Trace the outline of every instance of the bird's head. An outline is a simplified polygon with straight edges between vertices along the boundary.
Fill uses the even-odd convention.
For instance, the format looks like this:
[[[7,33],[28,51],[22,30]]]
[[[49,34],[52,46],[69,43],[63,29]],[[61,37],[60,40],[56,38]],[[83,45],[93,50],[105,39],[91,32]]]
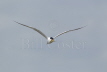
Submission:
[[[50,43],[55,42],[53,37],[48,37],[47,40],[47,44],[52,44]]]
[[[50,37],[50,43],[54,42],[54,38],[52,37]]]

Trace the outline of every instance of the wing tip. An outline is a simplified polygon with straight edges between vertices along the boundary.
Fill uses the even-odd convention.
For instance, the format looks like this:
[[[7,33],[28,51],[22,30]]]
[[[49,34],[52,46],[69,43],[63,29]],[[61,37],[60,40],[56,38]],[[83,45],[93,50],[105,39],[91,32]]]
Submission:
[[[19,24],[20,24],[20,23],[14,20],[12,21],[15,22]]]
[[[83,25],[83,28],[88,26],[89,25],[85,25],[84,27]]]
[[[86,25],[80,28],[81,29],[87,27],[89,25]]]

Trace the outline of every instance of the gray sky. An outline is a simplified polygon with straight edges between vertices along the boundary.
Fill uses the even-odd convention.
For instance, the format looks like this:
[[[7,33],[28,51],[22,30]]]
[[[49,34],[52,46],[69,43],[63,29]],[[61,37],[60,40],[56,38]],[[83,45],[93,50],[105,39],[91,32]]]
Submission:
[[[0,0],[0,45],[0,72],[107,72],[107,37],[106,39],[107,33],[107,1],[105,0]],[[55,42],[49,45],[46,44],[46,40],[41,35],[34,31],[28,28],[19,25],[12,21],[14,20],[24,24],[37,28],[42,31],[48,36],[54,36],[59,33],[70,29],[73,29],[87,25],[88,25],[86,28],[76,31],[65,34],[57,38]]]

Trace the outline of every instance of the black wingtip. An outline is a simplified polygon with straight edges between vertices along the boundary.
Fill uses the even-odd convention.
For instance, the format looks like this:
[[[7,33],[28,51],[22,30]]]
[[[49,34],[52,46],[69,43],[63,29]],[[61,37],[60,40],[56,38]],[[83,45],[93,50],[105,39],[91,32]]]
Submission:
[[[19,23],[17,21],[13,20],[14,22]]]
[[[80,28],[84,28],[88,26],[89,25],[86,25],[82,27]]]

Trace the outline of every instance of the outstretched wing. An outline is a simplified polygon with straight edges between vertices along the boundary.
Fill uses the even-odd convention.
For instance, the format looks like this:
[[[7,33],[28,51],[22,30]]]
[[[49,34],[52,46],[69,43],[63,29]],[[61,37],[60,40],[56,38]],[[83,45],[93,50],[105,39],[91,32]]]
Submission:
[[[36,31],[46,38],[47,40],[47,36],[39,30],[35,28],[22,24],[18,22],[14,21],[15,22],[19,24],[32,29]]]
[[[66,31],[59,34],[54,37],[55,38],[61,35],[69,32],[72,31],[78,30],[83,28],[86,27],[85,25],[84,27],[82,27],[75,29]]]

